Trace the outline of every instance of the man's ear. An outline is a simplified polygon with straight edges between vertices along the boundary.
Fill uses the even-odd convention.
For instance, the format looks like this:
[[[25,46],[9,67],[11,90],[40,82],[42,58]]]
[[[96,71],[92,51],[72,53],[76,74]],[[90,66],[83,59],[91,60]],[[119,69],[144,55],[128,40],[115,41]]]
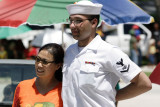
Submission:
[[[95,28],[97,26],[98,22],[99,21],[95,18],[92,20],[91,21],[92,24]]]

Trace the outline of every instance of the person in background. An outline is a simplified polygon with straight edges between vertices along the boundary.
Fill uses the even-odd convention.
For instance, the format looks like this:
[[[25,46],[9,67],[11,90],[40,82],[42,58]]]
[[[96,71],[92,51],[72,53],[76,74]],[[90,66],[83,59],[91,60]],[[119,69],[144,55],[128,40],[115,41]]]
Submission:
[[[140,37],[140,29],[138,25],[133,25],[132,28],[134,30],[134,34],[138,42],[139,42],[141,38]]]
[[[138,42],[136,38],[135,32],[135,28],[134,30],[133,27],[132,28],[129,32],[131,34],[130,45],[130,57],[132,61],[138,65],[139,61],[138,63],[139,60],[138,59],[139,54],[138,47]]]
[[[31,41],[29,41],[29,45],[27,49],[25,50],[24,51],[24,57],[27,59],[35,59],[35,58],[37,54],[38,53],[37,48],[36,48],[31,45]]]
[[[0,44],[0,59],[7,59],[8,57],[7,51],[6,51],[4,46]]]
[[[62,107],[61,91],[62,85],[61,80],[62,82],[62,67],[64,55],[64,51],[62,47],[60,45],[53,43],[49,43],[51,44],[47,44],[40,48],[38,55],[36,56],[35,63],[35,68],[37,77],[36,77],[32,79],[21,81],[16,88],[12,107],[55,107]]]
[[[138,25],[133,25],[131,30],[128,32],[131,34],[130,45],[131,60],[133,60],[133,62],[134,62],[139,66],[143,65],[142,64],[142,53],[140,47],[140,43],[139,45],[141,38],[140,37],[141,31],[140,33],[140,29]]]
[[[160,40],[160,29],[158,21],[157,23],[156,21],[153,25],[153,37],[152,38],[156,40],[156,42]]]
[[[100,4],[95,4],[90,1],[83,0],[78,2],[74,4],[71,4],[66,7],[69,14],[69,19],[71,32],[74,39],[78,40],[78,42],[70,46],[66,51],[64,59],[63,71],[63,79],[62,92],[63,106],[66,107],[115,107],[115,102],[135,97],[150,90],[152,86],[151,82],[144,72],[133,62],[129,58],[128,56],[117,47],[110,44],[102,40],[100,36],[96,34],[96,29],[99,22],[99,16],[102,5]],[[121,78],[124,82],[129,83],[127,86],[116,91],[116,86],[120,79]]]
[[[148,57],[150,64],[150,65],[154,66],[156,64],[155,55],[156,53],[155,40],[153,39],[150,40],[149,51],[148,49],[149,53],[148,51]]]
[[[140,39],[141,41],[140,34],[141,34],[140,27],[137,25],[133,25],[133,28],[135,32],[135,35],[137,42],[138,56],[138,65],[141,66],[142,64],[142,52],[140,48]]]
[[[156,47],[156,63],[159,64],[160,62],[160,41],[158,41]]]
[[[102,22],[100,26],[97,28],[96,33],[101,36],[101,37],[104,41],[105,35],[106,34],[104,34],[102,29],[103,25],[104,22]]]
[[[8,47],[8,52],[7,50],[8,54],[8,59],[18,59],[18,53],[16,47],[16,43],[15,42],[11,42]]]
[[[160,30],[159,23],[157,22],[155,22],[153,28],[154,28],[153,33],[153,38],[155,39],[155,43],[156,49],[157,50],[156,53],[156,63],[157,65],[160,61]]]

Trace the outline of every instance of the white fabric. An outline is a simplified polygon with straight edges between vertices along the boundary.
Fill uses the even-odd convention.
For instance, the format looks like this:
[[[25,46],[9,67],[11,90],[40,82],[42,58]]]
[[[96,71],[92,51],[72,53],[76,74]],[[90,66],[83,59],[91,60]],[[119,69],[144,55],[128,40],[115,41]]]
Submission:
[[[101,39],[101,38],[98,34],[91,42],[91,43],[84,48],[80,53],[78,50],[78,45],[77,43],[70,46],[67,50],[65,56],[63,70],[63,81],[62,96],[64,107],[115,107],[115,98],[116,92],[115,87],[120,78],[126,82],[127,83],[131,81],[137,74],[141,72],[141,69],[134,63],[129,59],[129,57],[116,47],[107,43]],[[127,71],[125,72],[120,72],[122,71]]]
[[[74,40],[72,36],[64,32],[63,31],[63,35],[62,36],[62,31],[60,30],[54,29],[56,30],[51,29],[47,29],[46,33],[44,35],[43,39],[42,46],[49,43],[56,43],[62,45],[63,43],[64,47],[63,47],[65,51],[71,44],[76,43],[76,42],[75,38]],[[63,41],[62,39],[63,37]]]
[[[102,7],[102,4],[99,4],[95,3],[95,4],[90,1],[82,0],[84,1],[80,1],[74,4],[71,4],[66,7],[67,11],[68,11],[69,15],[76,14],[80,14],[95,15],[99,15]]]
[[[83,50],[85,48],[83,47],[78,47],[79,52]]]

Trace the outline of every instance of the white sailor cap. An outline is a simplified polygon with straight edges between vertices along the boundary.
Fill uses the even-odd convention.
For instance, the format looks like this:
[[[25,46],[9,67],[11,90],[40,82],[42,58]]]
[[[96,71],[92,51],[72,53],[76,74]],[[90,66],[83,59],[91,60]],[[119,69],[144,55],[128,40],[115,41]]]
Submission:
[[[92,15],[99,15],[102,7],[104,5],[96,3],[92,3],[91,1],[83,0],[81,1],[74,3],[76,4],[71,4],[66,7],[67,11],[68,11],[69,15],[76,14]]]

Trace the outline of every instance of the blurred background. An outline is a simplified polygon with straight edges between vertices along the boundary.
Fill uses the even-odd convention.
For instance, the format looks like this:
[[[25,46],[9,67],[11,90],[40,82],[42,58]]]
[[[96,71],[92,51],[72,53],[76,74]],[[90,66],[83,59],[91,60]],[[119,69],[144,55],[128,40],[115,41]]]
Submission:
[[[71,44],[76,42],[76,41],[72,39],[71,33],[69,29],[69,25],[56,24],[48,26],[42,26],[25,24],[23,27],[13,28],[6,28],[0,27],[0,52],[1,54],[0,59],[33,59],[30,57],[35,55],[38,48],[46,43],[51,42],[56,42],[60,44],[63,44],[64,49],[65,49]],[[151,59],[149,57],[149,49],[150,45],[155,43],[155,45],[157,50],[155,50],[159,52],[157,42],[158,44],[159,35],[158,30],[159,32],[160,14],[160,0],[131,0],[149,14],[154,17],[155,21],[155,22],[150,24],[140,25],[134,26],[134,29],[136,33],[138,43],[136,44],[139,44],[141,49],[139,53],[139,54],[143,54],[140,57],[139,61],[141,61],[142,62],[138,62],[140,66],[143,65],[149,65],[156,64],[160,61],[158,59],[153,62],[153,57],[151,62],[150,63]],[[110,42],[110,40],[115,41],[114,45],[117,45],[129,55],[130,55],[129,51],[131,47],[125,47],[126,45],[130,46],[131,32],[130,30],[132,29],[134,24],[128,25],[121,25],[121,28],[119,25],[115,26],[109,26],[102,22],[100,26],[97,29],[97,33],[99,33],[105,41]],[[117,39],[120,35],[123,38],[123,35],[128,35],[128,37],[124,38],[124,40],[112,40],[110,36],[118,36],[113,38]],[[143,42],[147,42],[145,44],[146,45],[145,49],[141,46],[143,45],[144,46]],[[1,55],[4,50],[6,54]],[[122,42],[126,42],[127,43],[122,45]],[[49,37],[53,38],[49,41]],[[35,54],[33,55],[29,55],[30,53]],[[158,58],[158,57],[159,56],[155,55],[156,58]],[[56,35],[59,34],[59,36]],[[153,51],[152,54],[154,54]],[[34,52],[31,51],[36,51]]]
[[[51,42],[61,44],[65,50],[70,45],[76,42],[72,37],[70,29],[68,24],[55,24],[48,26],[42,26],[25,24],[16,28],[0,27],[0,82],[1,86],[0,91],[0,106],[4,105],[7,106],[7,105],[11,106],[16,85],[22,80],[31,78],[35,76],[34,71],[34,59],[40,47],[45,44]],[[138,65],[140,66],[145,73],[149,76],[156,66],[160,61],[160,0],[131,0],[146,12],[150,15],[154,17],[155,22],[150,24],[120,24],[116,26],[110,26],[102,22],[100,24],[97,29],[97,33],[101,36],[103,40],[119,47]],[[158,107],[159,103],[158,102],[159,97],[158,96],[160,87],[154,84],[153,89],[151,92],[145,94],[140,97],[135,98],[131,100],[128,100],[118,103],[118,107],[142,107],[146,103],[145,107],[152,107],[147,102],[154,99],[154,104],[158,104],[153,107]],[[120,88],[126,85],[121,81],[120,82]],[[27,70],[32,71],[31,73],[26,74]],[[134,105],[136,101],[139,106]],[[132,51],[133,50],[137,53],[133,53]],[[15,75],[15,71],[17,75]]]

